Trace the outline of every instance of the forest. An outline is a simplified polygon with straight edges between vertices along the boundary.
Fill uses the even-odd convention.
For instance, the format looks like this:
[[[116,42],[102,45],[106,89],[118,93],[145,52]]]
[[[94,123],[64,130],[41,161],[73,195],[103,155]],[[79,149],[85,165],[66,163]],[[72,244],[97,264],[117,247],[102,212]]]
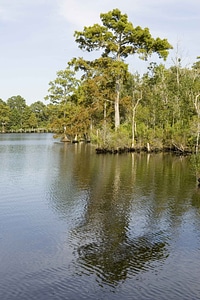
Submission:
[[[83,140],[92,142],[100,149],[112,151],[119,149],[146,149],[147,151],[176,150],[180,152],[197,152],[199,148],[200,118],[200,60],[199,56],[191,67],[183,67],[178,52],[171,65],[168,69],[165,64],[169,53],[173,48],[167,39],[153,38],[148,28],[134,27],[126,14],[122,14],[118,8],[106,13],[100,13],[101,24],[95,24],[74,33],[75,41],[80,49],[91,54],[92,59],[88,60],[83,57],[76,57],[67,62],[67,67],[58,71],[55,77],[50,83],[45,100],[49,100],[47,104],[39,100],[28,106],[25,99],[21,95],[13,96],[5,101],[0,98],[0,116],[1,132],[16,132],[37,131],[44,130],[54,132],[56,136],[65,141],[79,142]],[[130,73],[127,59],[137,55],[138,59],[146,60],[154,54],[159,58],[149,64],[144,74]]]

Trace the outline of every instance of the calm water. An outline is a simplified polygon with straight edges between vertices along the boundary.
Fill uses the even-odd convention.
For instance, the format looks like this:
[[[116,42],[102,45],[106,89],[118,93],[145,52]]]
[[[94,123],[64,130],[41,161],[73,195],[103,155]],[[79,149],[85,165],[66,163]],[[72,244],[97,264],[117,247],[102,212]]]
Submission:
[[[56,143],[51,134],[0,134],[0,300],[35,300],[68,299],[72,300],[87,299],[157,299],[196,299],[200,299],[200,191],[190,170],[187,158],[183,158],[160,154],[152,155],[141,154],[113,155],[95,155],[95,149],[90,145],[72,145]]]

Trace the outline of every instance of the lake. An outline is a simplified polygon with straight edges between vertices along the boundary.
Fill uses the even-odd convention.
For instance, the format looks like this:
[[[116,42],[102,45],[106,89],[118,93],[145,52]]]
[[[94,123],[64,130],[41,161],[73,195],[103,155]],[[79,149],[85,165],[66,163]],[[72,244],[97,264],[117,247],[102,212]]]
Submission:
[[[94,146],[87,144],[71,144],[55,142],[51,134],[0,134],[0,300],[52,300],[106,299],[113,300],[140,299],[169,300],[200,299],[200,192],[190,167],[188,157],[181,157],[168,154],[155,154],[133,153],[118,155],[96,155]]]

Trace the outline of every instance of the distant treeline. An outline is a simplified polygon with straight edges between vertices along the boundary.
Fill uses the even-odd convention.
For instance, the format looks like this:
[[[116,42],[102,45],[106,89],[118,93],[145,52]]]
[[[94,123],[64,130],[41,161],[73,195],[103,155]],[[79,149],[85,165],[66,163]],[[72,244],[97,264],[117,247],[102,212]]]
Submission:
[[[30,106],[26,104],[26,100],[22,96],[18,95],[17,96],[13,96],[6,101],[0,100],[0,119],[1,131],[2,133],[9,132],[26,132],[31,131],[38,132],[50,130],[49,123],[50,117],[50,113],[47,105],[40,101],[38,101],[30,105]]]

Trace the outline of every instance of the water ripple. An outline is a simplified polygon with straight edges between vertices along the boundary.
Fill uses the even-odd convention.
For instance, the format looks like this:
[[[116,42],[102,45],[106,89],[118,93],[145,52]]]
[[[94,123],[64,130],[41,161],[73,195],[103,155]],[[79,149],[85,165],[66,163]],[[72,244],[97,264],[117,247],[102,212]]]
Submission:
[[[1,251],[0,262],[0,299],[5,300],[103,300],[107,299],[112,300],[169,300],[200,300],[199,274],[200,264],[200,246],[199,189],[195,190],[193,179],[189,176],[187,158],[178,159],[168,155],[143,155],[137,154],[122,156],[98,156],[91,154],[91,148],[79,145],[52,145],[52,139],[45,140],[46,135],[10,135],[1,135],[1,139],[6,141],[0,143],[0,159],[1,163],[0,182],[0,247]]]
[[[154,268],[153,263],[155,262],[162,265],[168,256],[168,253],[166,247],[166,239],[164,234],[158,233],[153,235],[151,234],[133,239],[126,238],[124,242],[116,244],[116,241],[107,240],[102,242],[86,242],[77,246],[74,251],[74,255],[76,256],[76,260],[74,260],[74,266],[80,275],[86,274],[87,275],[96,274],[98,282],[102,282],[111,286],[115,286],[122,282],[128,278],[131,278],[141,272],[146,272]]]
[[[19,273],[17,279],[16,276],[5,278],[3,282],[5,284],[1,288],[1,299],[6,300],[16,299],[25,300],[52,299],[54,300],[59,299],[59,300],[64,299],[79,299],[78,296],[79,295],[81,299],[84,299],[85,295],[87,295],[87,291],[83,284],[83,280],[79,278],[79,281],[74,279],[73,276],[69,276],[69,271],[67,266],[61,266],[63,267],[44,269],[40,271],[32,272],[25,274]],[[16,287],[13,289],[8,287]]]

